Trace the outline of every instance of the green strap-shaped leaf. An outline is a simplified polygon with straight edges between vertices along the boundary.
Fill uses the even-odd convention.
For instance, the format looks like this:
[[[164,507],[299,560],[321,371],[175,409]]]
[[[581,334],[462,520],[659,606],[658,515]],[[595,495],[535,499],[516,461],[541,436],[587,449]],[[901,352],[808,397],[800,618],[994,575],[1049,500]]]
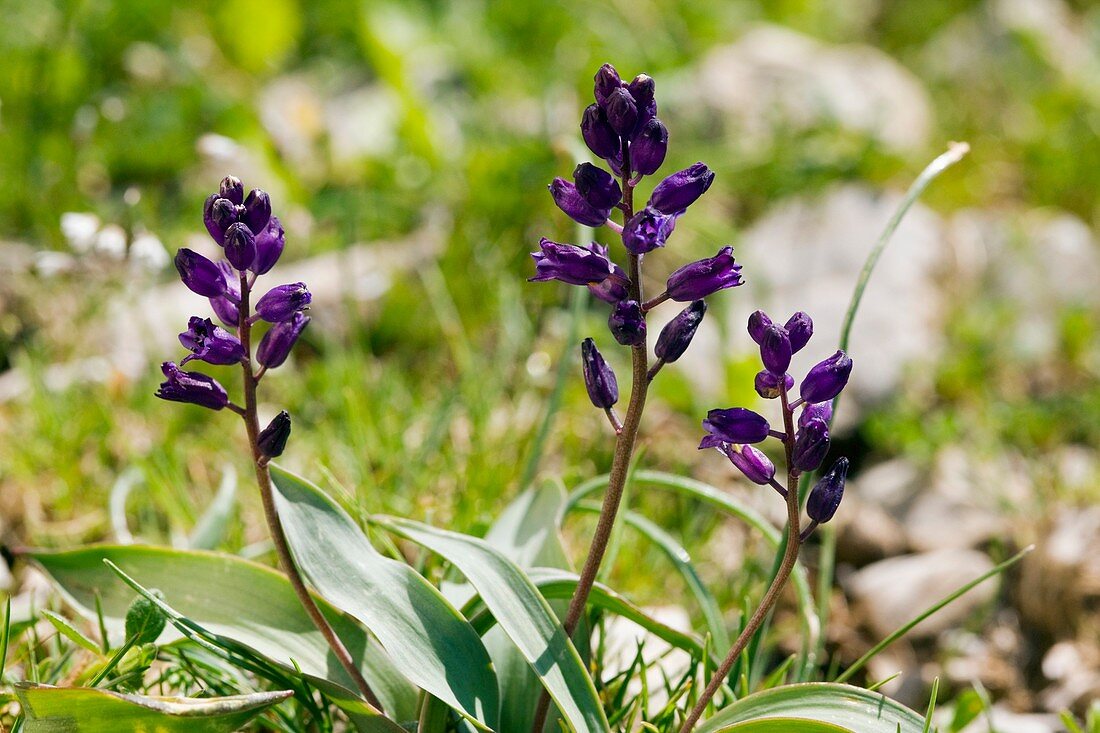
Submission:
[[[845,728],[825,722],[794,718],[769,718],[736,724],[722,729],[721,733],[858,733]]]
[[[25,733],[116,733],[120,731],[155,731],[159,733],[232,733],[265,709],[284,700],[291,695],[290,691],[267,692],[216,698],[199,699],[129,695],[91,688],[65,688],[31,685],[18,685],[15,690],[26,714]]]
[[[847,685],[832,683],[804,683],[778,687],[753,694],[736,701],[696,728],[695,733],[722,733],[726,731],[741,731],[734,724],[773,718],[795,718],[829,724],[860,733],[924,733],[925,722],[923,717],[906,707],[878,693]]]
[[[497,729],[499,698],[497,682],[488,653],[474,628],[428,581],[404,563],[382,556],[372,545],[350,516],[318,487],[274,465],[271,469],[278,509],[296,563],[317,590],[339,608],[359,619],[378,639],[397,668],[410,681],[487,728]]]
[[[531,666],[540,677],[567,722],[576,733],[608,733],[609,726],[594,686],[576,650],[545,600],[531,581],[512,561],[483,540],[395,517],[374,517],[373,521],[390,531],[425,547],[449,561],[466,577]]]

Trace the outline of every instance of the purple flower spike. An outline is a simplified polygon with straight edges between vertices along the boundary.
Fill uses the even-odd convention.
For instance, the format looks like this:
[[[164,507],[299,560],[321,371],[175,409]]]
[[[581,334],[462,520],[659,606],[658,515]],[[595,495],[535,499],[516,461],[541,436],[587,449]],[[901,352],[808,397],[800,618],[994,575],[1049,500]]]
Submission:
[[[183,282],[192,292],[205,297],[214,297],[222,295],[226,290],[226,286],[222,271],[216,264],[207,258],[187,248],[181,248],[177,252],[174,262],[176,268]]]
[[[792,389],[794,385],[794,378],[789,374],[783,374],[781,377],[765,369],[757,373],[754,384],[757,393],[764,399],[775,399],[779,397],[781,393],[780,380],[785,381],[785,386],[788,391]]]
[[[304,329],[312,319],[300,312],[293,315],[290,320],[274,324],[263,336],[257,349],[257,361],[263,366],[269,369],[277,368],[284,363]]]
[[[734,408],[710,410],[701,425],[710,434],[705,436],[699,446],[699,449],[717,447],[722,443],[748,444],[761,442],[769,435],[770,425],[763,416],[751,410],[738,407]]]
[[[814,471],[820,466],[828,451],[830,443],[828,425],[825,421],[818,419],[812,419],[805,422],[796,433],[792,456],[792,466],[799,471],[805,472]]]
[[[602,226],[607,220],[611,208],[598,209],[591,205],[578,191],[576,185],[561,178],[555,178],[549,187],[552,197],[559,208],[572,219],[586,226],[595,227]]]
[[[311,294],[303,282],[277,286],[273,288],[260,298],[255,307],[257,313],[262,319],[272,323],[280,323],[291,319],[311,303]]]
[[[771,460],[760,450],[751,445],[723,443],[717,448],[751,481],[760,485],[769,485],[775,474],[775,467]]]
[[[790,364],[792,356],[792,347],[786,329],[773,323],[764,330],[760,346],[761,358],[766,369],[775,374],[785,374]]]
[[[244,188],[240,179],[231,175],[225,177],[220,183],[218,196],[227,199],[234,205],[241,205],[244,201]]]
[[[635,215],[625,223],[622,238],[625,247],[632,253],[638,255],[646,253],[663,246],[675,228],[676,217],[667,215],[651,207],[646,207]]]
[[[609,329],[618,343],[625,346],[637,346],[645,343],[646,337],[646,322],[639,303],[633,300],[621,300],[613,309],[608,320]]]
[[[761,344],[766,330],[773,324],[772,320],[761,310],[757,310],[749,316],[748,323],[748,332],[753,341],[759,345]]]
[[[280,221],[277,216],[272,215],[266,226],[255,238],[256,255],[251,270],[258,275],[264,275],[273,268],[282,254],[285,244],[285,233]]]
[[[812,336],[813,332],[813,322],[809,315],[804,312],[800,311],[794,314],[783,326],[787,330],[791,345],[792,353],[796,353],[803,348]]]
[[[582,197],[594,208],[598,210],[609,210],[620,202],[622,198],[622,190],[617,180],[610,174],[598,167],[589,163],[582,163],[575,168],[573,175],[576,188]]]
[[[258,436],[258,446],[262,455],[268,459],[276,458],[283,453],[291,432],[291,421],[289,413],[283,409]]]
[[[604,105],[608,121],[615,132],[626,139],[630,139],[638,122],[639,116],[639,111],[635,100],[627,89],[620,87],[609,94]]]
[[[584,379],[587,391],[592,402],[597,408],[608,409],[618,402],[619,395],[617,381],[613,371],[607,364],[591,338],[586,338],[582,343],[582,363]]]
[[[581,128],[583,139],[593,153],[599,157],[605,159],[614,158],[621,153],[621,140],[607,120],[606,114],[600,106],[594,104],[586,108],[582,117]]]
[[[216,381],[210,377],[197,372],[185,372],[172,362],[164,362],[162,366],[162,371],[166,378],[154,395],[165,400],[195,404],[215,410],[223,409],[228,403],[228,396],[225,389]]]
[[[707,306],[704,300],[696,300],[665,325],[658,337],[655,347],[655,354],[666,363],[672,363],[679,359],[687,349],[705,315]],[[732,442],[751,442],[749,441],[728,441]]]
[[[247,225],[239,222],[231,225],[226,231],[224,243],[224,249],[227,260],[237,269],[242,271],[251,267],[255,259],[256,253],[256,243],[254,234]]]
[[[248,195],[244,203],[245,210],[241,219],[249,228],[253,232],[262,232],[270,219],[272,209],[269,195],[261,189],[253,189]]]
[[[636,172],[643,175],[650,175],[656,172],[663,163],[667,152],[668,142],[668,131],[664,124],[654,116],[645,125],[640,131],[630,148],[631,164]]]
[[[649,205],[666,214],[680,214],[708,190],[714,179],[714,173],[701,161],[688,168],[668,176],[655,187],[649,199]]]
[[[601,107],[606,107],[607,100],[613,91],[622,87],[622,83],[621,78],[614,66],[608,63],[604,63],[598,70],[594,78],[594,94],[597,104]]]
[[[536,263],[536,275],[529,281],[542,281],[557,280],[573,285],[599,285],[602,289],[607,280],[611,279],[621,285],[626,285],[627,279],[625,273],[607,257],[607,249],[594,242],[588,249],[577,245],[557,243],[543,237],[540,241],[541,251],[530,254]]]
[[[670,298],[675,301],[684,302],[701,299],[720,290],[741,285],[743,282],[740,275],[741,265],[735,262],[732,252],[732,247],[727,246],[719,251],[715,256],[687,264],[671,274],[667,281],[666,288]]]
[[[818,403],[807,403],[803,408],[798,419],[798,425],[803,428],[811,421],[816,419],[823,421],[827,424],[831,422],[833,413],[832,401],[826,401]]]
[[[817,483],[811,491],[807,501],[806,508],[808,516],[817,523],[822,524],[828,522],[835,514],[842,500],[846,476],[849,466],[848,458],[842,457],[837,460],[829,471]]]
[[[181,366],[192,360],[198,360],[217,365],[228,365],[240,362],[246,354],[239,340],[227,331],[213,324],[210,319],[194,316],[189,319],[189,329],[179,334],[179,342],[193,353],[181,362]]]
[[[851,359],[842,351],[838,350],[834,355],[814,366],[809,372],[800,385],[800,396],[804,401],[812,403],[831,401],[841,392],[848,382],[853,364]]]

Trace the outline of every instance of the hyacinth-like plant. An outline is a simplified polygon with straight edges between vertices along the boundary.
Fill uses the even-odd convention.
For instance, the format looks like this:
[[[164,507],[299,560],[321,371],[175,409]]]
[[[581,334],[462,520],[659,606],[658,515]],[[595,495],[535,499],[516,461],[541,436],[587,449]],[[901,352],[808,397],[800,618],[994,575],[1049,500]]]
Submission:
[[[185,247],[178,251],[174,262],[183,282],[192,292],[209,299],[210,306],[224,328],[201,316],[193,316],[178,340],[191,353],[178,364],[166,361],[161,368],[166,379],[155,395],[166,400],[195,404],[214,410],[228,409],[243,418],[265,516],[277,556],[302,606],[367,701],[379,708],[378,701],[347,650],[317,606],[291,556],[284,530],[276,509],[268,463],[283,452],[291,431],[290,415],[283,410],[261,431],[257,411],[257,389],[267,370],[282,366],[310,319],[304,312],[312,300],[307,286],[301,282],[274,286],[252,304],[252,296],[258,278],[273,269],[285,246],[285,234],[278,218],[273,215],[268,194],[256,188],[246,195],[241,180],[230,175],[221,182],[219,191],[206,199],[202,218],[210,235],[223,250],[226,259],[215,262]],[[210,376],[181,368],[192,360],[214,365],[239,365],[243,375],[243,402],[231,401],[225,388]],[[271,324],[253,353],[253,329],[261,320]]]
[[[532,254],[537,268],[533,281],[555,280],[588,288],[595,297],[611,305],[608,327],[616,342],[630,348],[632,366],[628,406],[621,420],[614,408],[619,398],[618,380],[590,337],[581,344],[584,380],[592,403],[606,413],[616,436],[610,476],[593,539],[563,623],[566,634],[571,636],[581,617],[609,543],[633,455],[649,386],[664,364],[675,362],[685,353],[706,312],[705,298],[721,290],[741,285],[740,265],[734,261],[731,247],[723,247],[712,257],[686,264],[670,275],[664,291],[647,300],[641,288],[644,255],[665,246],[680,216],[709,189],[715,174],[701,162],[663,178],[652,190],[645,206],[635,207],[635,188],[664,164],[669,132],[657,116],[655,82],[643,73],[626,83],[611,64],[604,64],[595,75],[595,102],[584,111],[580,128],[588,148],[607,165],[609,171],[587,162],[577,165],[571,182],[557,177],[548,187],[557,207],[577,222],[590,227],[606,227],[619,236],[623,251],[615,250],[614,257],[625,257],[625,269],[614,261],[612,250],[596,242],[584,246],[541,239],[539,251]],[[663,328],[655,343],[656,362],[649,364],[647,320],[652,309],[668,300],[689,304]],[[544,692],[535,715],[533,731],[542,731],[550,699]],[[617,211],[622,223],[611,218]]]

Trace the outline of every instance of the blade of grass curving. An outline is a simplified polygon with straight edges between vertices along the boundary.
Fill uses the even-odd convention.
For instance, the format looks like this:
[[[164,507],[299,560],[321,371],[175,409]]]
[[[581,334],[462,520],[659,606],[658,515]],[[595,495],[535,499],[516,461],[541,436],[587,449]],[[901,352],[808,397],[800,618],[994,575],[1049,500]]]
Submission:
[[[427,548],[452,563],[479,593],[500,624],[540,677],[565,719],[579,733],[608,733],[609,727],[593,683],[571,641],[564,636],[561,625],[548,604],[528,577],[506,556],[481,539],[436,528],[414,521],[395,517],[375,516],[370,520],[376,525]]]
[[[483,728],[496,728],[499,703],[497,680],[488,653],[474,629],[434,586],[405,563],[387,558],[377,551],[350,516],[318,487],[274,464],[270,466],[278,510],[296,563],[316,589],[339,608],[360,620],[378,639],[399,671],[418,687],[445,702]]]
[[[223,541],[236,506],[237,474],[231,463],[226,465],[223,470],[222,479],[215,496],[194,527],[186,543],[187,548],[199,550],[213,550]]]
[[[47,620],[60,634],[79,646],[99,656],[100,653],[99,645],[89,638],[76,628],[73,624],[63,617],[44,608],[41,613]]]
[[[929,733],[931,729],[932,717],[936,707],[939,687],[939,677],[935,677],[933,682],[925,715],[925,724],[922,733]]]
[[[10,594],[6,599],[3,625],[0,629],[0,685],[3,684],[4,673],[6,668],[6,661],[10,635],[11,623],[11,612],[12,600]]]
[[[110,491],[108,504],[110,520],[114,534],[118,542],[129,545],[135,541],[130,531],[126,514],[126,502],[133,489],[144,480],[144,475],[140,468],[130,467],[123,472],[118,478]]]
[[[977,578],[965,584],[928,608],[890,634],[886,636],[836,678],[833,682],[842,683],[849,679],[857,672],[871,659],[922,621],[949,604],[983,582],[1003,572],[1021,560],[1034,549],[1035,545],[1030,545]]]

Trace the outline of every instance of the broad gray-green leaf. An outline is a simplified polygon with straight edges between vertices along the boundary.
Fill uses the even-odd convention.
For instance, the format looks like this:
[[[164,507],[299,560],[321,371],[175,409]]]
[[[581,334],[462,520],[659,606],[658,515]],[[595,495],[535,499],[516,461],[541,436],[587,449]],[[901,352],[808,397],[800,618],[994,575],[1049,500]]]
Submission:
[[[452,563],[474,587],[504,630],[540,677],[568,724],[578,733],[607,733],[609,726],[594,686],[576,650],[545,600],[531,581],[514,563],[482,539],[443,530],[409,520],[392,517],[374,517],[374,521],[389,530],[429,549]]]
[[[296,563],[317,590],[338,607],[360,620],[378,639],[397,668],[411,682],[492,730],[498,727],[499,692],[489,655],[473,627],[428,581],[404,563],[383,556],[373,546],[349,515],[318,487],[274,465],[271,469],[278,509]]]
[[[861,733],[924,733],[924,717],[883,695],[860,688],[836,683],[804,683],[778,687],[753,694],[736,701],[699,726],[694,733],[720,733],[724,731],[741,729],[731,728],[734,724],[766,718],[797,718],[825,723]]]
[[[92,688],[65,688],[29,685],[18,685],[16,693],[27,715],[24,730],[28,733],[116,733],[120,731],[155,731],[159,733],[230,733],[237,730],[265,709],[288,698],[292,691],[267,692],[216,698],[149,697],[123,694]]]
[[[51,576],[69,602],[86,618],[96,619],[95,598],[98,592],[109,631],[121,634],[127,609],[135,594],[102,560],[108,559],[143,586],[159,588],[176,612],[295,675],[295,665],[308,679],[360,716],[377,720],[379,730],[401,730],[364,703],[357,703],[354,685],[300,605],[285,575],[232,555],[157,547],[104,545],[66,551],[32,551],[27,554]],[[416,691],[395,671],[386,655],[357,622],[319,598],[318,605],[360,666],[367,680],[389,714],[399,720],[416,719]]]
[[[770,718],[741,723],[722,729],[722,733],[856,733],[845,728],[824,722],[793,718]]]

